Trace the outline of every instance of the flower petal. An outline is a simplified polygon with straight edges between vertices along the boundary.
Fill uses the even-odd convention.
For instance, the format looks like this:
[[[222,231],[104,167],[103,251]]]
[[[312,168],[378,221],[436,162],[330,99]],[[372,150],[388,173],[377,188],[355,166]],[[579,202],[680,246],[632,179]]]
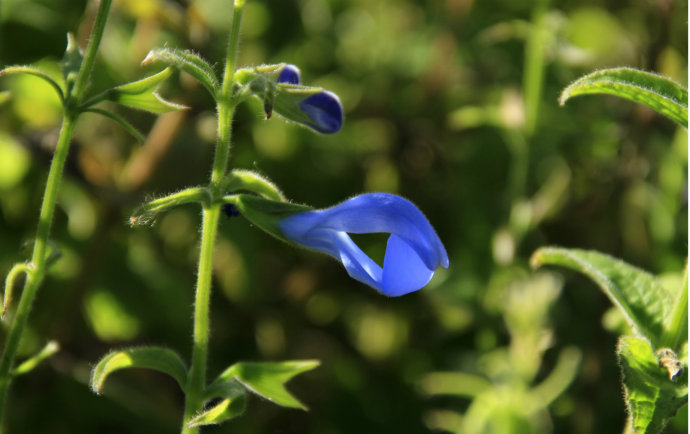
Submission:
[[[447,269],[449,265],[448,257],[443,245],[428,220],[416,206],[404,198],[389,193],[367,193],[352,198],[332,208],[296,214],[280,222],[281,229],[288,237],[297,240],[301,244],[308,240],[310,231],[324,228],[352,233],[389,233],[399,235],[416,251],[428,268],[433,270],[440,265]]]
[[[293,84],[297,85],[300,84],[300,72],[299,68],[294,65],[290,64],[286,64],[284,68],[281,71],[277,79],[277,83],[282,83]]]
[[[421,289],[430,281],[434,274],[434,270],[429,270],[417,253],[405,240],[396,235],[391,235],[388,240],[384,262],[382,280],[380,284],[380,290],[383,294],[391,296],[400,296]]]
[[[329,91],[323,91],[316,94],[309,96],[299,103],[299,107],[312,122],[307,125],[320,133],[329,134],[334,133],[340,130],[343,124],[344,117],[342,105],[337,95]]]
[[[398,196],[384,193],[371,193],[358,196],[329,209],[303,212],[292,215],[278,222],[279,228],[288,239],[305,247],[328,254],[341,261],[351,277],[376,289],[385,295],[398,296],[420,289],[429,282],[438,266],[448,267],[449,262],[444,246],[423,214],[410,202]],[[383,268],[366,255],[352,240],[347,233],[390,233]]]

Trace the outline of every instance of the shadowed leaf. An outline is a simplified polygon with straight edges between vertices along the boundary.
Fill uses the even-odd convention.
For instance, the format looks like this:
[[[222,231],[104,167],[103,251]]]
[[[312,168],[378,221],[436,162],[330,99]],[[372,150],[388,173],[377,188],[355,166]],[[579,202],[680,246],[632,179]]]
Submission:
[[[155,347],[140,347],[111,352],[99,361],[97,365],[93,368],[90,384],[93,391],[100,394],[105,382],[109,375],[116,371],[128,368],[143,368],[155,370],[172,376],[184,391],[187,373],[184,363],[174,351],[165,348]]]
[[[574,270],[584,274],[594,281],[617,307],[621,310],[635,330],[650,340],[655,347],[660,346],[660,341],[665,330],[664,321],[671,311],[675,297],[652,275],[642,270],[610,256],[598,252],[573,249],[546,247],[538,250],[532,255],[531,263],[534,268],[543,265],[560,265]]]

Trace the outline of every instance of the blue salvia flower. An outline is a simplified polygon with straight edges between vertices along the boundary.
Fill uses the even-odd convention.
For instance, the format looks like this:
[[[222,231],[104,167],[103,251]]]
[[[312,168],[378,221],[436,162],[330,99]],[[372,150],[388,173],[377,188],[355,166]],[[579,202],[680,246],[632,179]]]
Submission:
[[[303,121],[291,117],[291,119],[304,124],[309,127],[321,133],[328,134],[334,133],[340,130],[343,124],[344,118],[342,105],[337,95],[327,90],[324,90],[315,94],[309,96],[298,103],[298,107],[306,117]],[[281,71],[276,82],[279,84],[300,85],[300,70],[294,65],[290,64],[286,64]]]
[[[305,247],[325,253],[339,260],[344,266],[351,277],[372,287],[381,293],[390,296],[399,296],[421,289],[429,282],[438,266],[449,267],[449,261],[446,250],[429,222],[418,208],[406,199],[388,193],[370,193],[357,196],[331,208],[296,213],[279,221],[278,226],[284,235],[290,240]],[[351,239],[347,232],[356,234],[373,233],[390,233],[382,267],[366,255]]]
[[[282,83],[293,84],[297,85],[300,84],[300,72],[299,68],[294,65],[290,64],[286,64],[281,71],[277,79],[277,83]]]

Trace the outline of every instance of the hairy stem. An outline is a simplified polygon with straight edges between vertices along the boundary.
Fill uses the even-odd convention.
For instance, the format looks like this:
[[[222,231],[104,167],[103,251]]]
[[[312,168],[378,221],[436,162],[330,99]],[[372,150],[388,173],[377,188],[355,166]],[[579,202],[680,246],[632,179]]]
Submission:
[[[73,92],[68,98],[71,102],[65,108],[55,153],[51,162],[40,212],[36,238],[31,261],[28,265],[29,270],[14,318],[10,325],[2,356],[0,360],[0,432],[2,432],[5,405],[12,377],[11,373],[16,355],[29,315],[35,296],[46,273],[46,262],[49,238],[59,186],[78,114],[73,108],[79,106],[94,63],[96,53],[100,44],[110,8],[112,0],[101,0],[96,19],[84,60],[80,67]]]
[[[222,208],[220,200],[225,193],[222,189],[226,174],[231,145],[232,119],[236,102],[232,99],[233,85],[232,80],[236,66],[236,59],[244,0],[235,0],[232,10],[233,19],[231,25],[222,89],[217,102],[218,127],[216,147],[209,188],[212,198],[211,203],[203,208],[201,243],[195,300],[193,349],[192,360],[186,390],[186,398],[182,430],[182,434],[197,434],[200,428],[188,428],[189,421],[203,409],[203,398],[206,381],[206,371],[210,323],[209,318],[213,260],[213,253],[218,224]]]
[[[211,292],[213,256],[213,251],[222,204],[215,204],[203,209],[202,237],[195,300],[193,348],[192,363],[190,369],[186,391],[186,401],[182,433],[198,433],[198,428],[188,428],[187,423],[201,410],[203,403],[203,394],[206,381],[206,368],[208,353],[208,345],[210,324],[209,311],[209,304]]]
[[[218,133],[217,142],[211,179],[211,191],[216,195],[221,195],[225,192],[217,191],[225,176],[229,156],[230,152],[232,120],[235,102],[232,100],[233,84],[233,77],[236,67],[236,63],[239,41],[239,31],[240,31],[244,0],[235,0],[232,9],[233,18],[231,23],[222,88],[217,104],[218,124]]]

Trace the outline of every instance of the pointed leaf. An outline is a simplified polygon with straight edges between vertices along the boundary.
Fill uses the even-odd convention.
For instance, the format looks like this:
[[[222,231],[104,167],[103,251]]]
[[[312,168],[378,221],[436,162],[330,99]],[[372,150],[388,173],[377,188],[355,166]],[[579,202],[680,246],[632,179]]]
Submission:
[[[200,426],[219,424],[228,420],[234,418],[243,414],[246,407],[246,393],[243,392],[232,398],[226,398],[193,418],[187,424],[188,428],[192,428]]]
[[[149,92],[154,90],[168,78],[172,74],[173,70],[171,68],[167,68],[157,73],[148,77],[132,82],[121,85],[114,88],[117,92],[122,93],[135,95]]]
[[[84,56],[75,39],[71,33],[68,33],[67,37],[68,41],[66,50],[60,63],[63,74],[67,87],[67,94],[71,93],[72,88],[77,78]]]
[[[236,380],[249,390],[279,405],[292,408],[308,409],[285,389],[284,384],[293,377],[299,374],[314,369],[321,363],[317,360],[302,360],[300,361],[268,362],[240,362],[233,365],[223,372],[209,388],[216,387],[225,382]]]
[[[112,112],[105,110],[97,108],[88,108],[83,111],[102,115],[115,121],[121,125],[126,130],[136,139],[139,144],[144,143],[145,139],[142,133],[141,133],[130,123],[126,120],[120,116]]]
[[[660,366],[648,341],[639,337],[625,336],[620,339],[617,352],[622,370],[626,401],[632,418],[632,426],[635,434],[645,434],[660,433],[668,422],[682,406],[688,402],[687,387],[687,370],[677,382],[670,381],[666,369]]]
[[[675,297],[652,275],[638,268],[607,255],[594,251],[548,247],[537,250],[531,258],[531,263],[534,268],[545,264],[565,266],[584,274],[594,281],[617,307],[622,311],[633,328],[651,341],[655,348],[659,346],[665,330],[664,325],[665,318],[670,314]]]
[[[219,84],[218,80],[211,66],[199,56],[191,51],[185,50],[163,48],[151,50],[141,64],[147,64],[155,61],[162,62],[168,65],[174,66],[186,72],[203,84],[215,99],[218,92]]]
[[[104,93],[105,98],[112,101],[135,108],[144,110],[158,114],[183,109],[187,107],[164,100],[156,92],[156,88],[166,79],[172,74],[172,69],[166,68],[165,70],[146,78],[116,87]],[[102,99],[97,97],[84,105],[89,106],[98,102]]]
[[[40,78],[44,80],[50,84],[56,91],[61,101],[64,103],[64,91],[58,82],[53,79],[50,75],[39,69],[31,66],[23,65],[18,65],[14,66],[10,66],[0,70],[0,77],[6,75],[15,74],[19,74],[23,73],[35,76]]]
[[[29,372],[32,370],[43,361],[50,357],[59,351],[60,347],[57,341],[49,341],[37,354],[23,362],[12,371],[12,374],[15,376],[21,375]]]
[[[178,383],[183,390],[185,389],[187,373],[185,365],[179,356],[171,350],[165,348],[155,347],[138,347],[118,351],[114,351],[102,358],[93,369],[90,384],[93,391],[100,395],[105,382],[109,375],[118,370],[129,368],[143,368],[152,369],[172,376]]]
[[[112,98],[112,100],[120,104],[134,108],[144,110],[153,113],[158,114],[185,109],[188,107],[173,103],[162,98],[155,92],[148,92],[150,93],[136,94],[121,94],[117,93]]]
[[[586,75],[577,80],[564,89],[559,99],[561,105],[574,96],[589,94],[608,94],[618,96],[645,105],[675,121],[687,130],[688,122],[688,91],[683,86],[668,78],[660,75],[631,68],[623,67],[602,70]]]

